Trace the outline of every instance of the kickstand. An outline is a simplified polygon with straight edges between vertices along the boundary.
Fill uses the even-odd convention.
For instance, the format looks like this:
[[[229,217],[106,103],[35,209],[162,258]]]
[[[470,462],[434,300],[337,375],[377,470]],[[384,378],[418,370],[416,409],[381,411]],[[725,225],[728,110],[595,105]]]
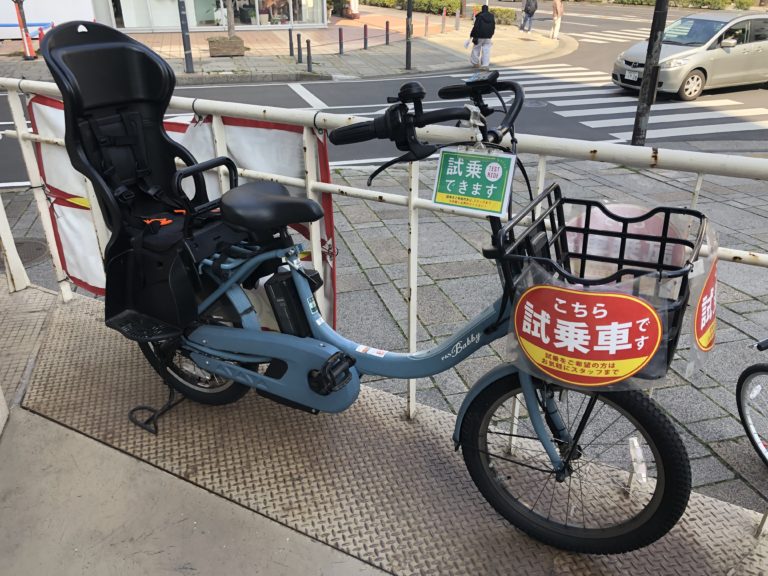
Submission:
[[[130,410],[128,417],[132,423],[148,432],[154,434],[158,434],[158,419],[184,400],[184,397],[177,393],[174,388],[168,386],[169,393],[166,403],[159,408],[154,408],[144,405],[137,406]],[[142,421],[137,414],[141,412],[149,413],[149,416]]]

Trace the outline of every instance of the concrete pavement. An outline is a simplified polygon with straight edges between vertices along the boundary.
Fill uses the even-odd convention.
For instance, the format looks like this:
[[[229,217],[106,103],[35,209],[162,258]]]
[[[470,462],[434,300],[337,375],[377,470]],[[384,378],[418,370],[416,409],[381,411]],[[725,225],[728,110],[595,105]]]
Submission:
[[[0,304],[2,384],[7,401],[13,404],[9,424],[0,438],[0,529],[0,575],[45,573],[76,574],[172,573],[293,574],[376,574],[377,569],[90,439],[23,410],[17,405],[32,372],[53,294],[25,291],[25,304]],[[721,273],[718,344],[703,377],[690,382],[673,370],[654,396],[674,420],[688,447],[697,491],[756,511],[765,511],[768,494],[768,477],[739,429],[733,396],[737,373],[761,357],[748,348],[749,342],[768,333],[768,291],[765,270],[728,264]],[[407,225],[403,208],[339,197],[336,215],[340,249],[339,278],[341,333],[386,349],[405,347],[405,236]],[[432,251],[420,261],[420,349],[429,345],[475,312],[473,295],[488,293],[494,286],[494,271],[476,250],[488,237],[483,222],[423,213],[421,245]],[[560,180],[568,194],[617,202],[673,201],[692,188],[691,174],[636,172],[617,166],[557,160],[550,165],[550,177]],[[767,183],[708,176],[703,185],[700,207],[717,223],[723,246],[768,251]],[[259,81],[300,79],[304,72],[286,56],[253,55],[232,63],[208,59],[201,52],[197,57],[201,67],[211,60],[211,67],[190,82]],[[501,348],[469,359],[456,369],[419,383],[418,401],[441,410],[455,411],[473,380],[500,359]],[[402,74],[403,42],[340,55],[318,54],[317,69],[329,77]],[[468,30],[440,35],[414,40],[414,71],[425,72],[468,68],[467,52],[462,46]],[[567,38],[555,43],[536,32],[528,39],[512,28],[498,33],[492,62],[495,66],[546,58],[574,48]],[[1,194],[17,240],[43,237],[29,192],[18,191]],[[0,56],[0,76],[45,77],[42,62],[22,63]],[[768,147],[764,142],[716,142],[717,149],[766,155]],[[396,170],[378,179],[376,189],[402,192],[407,186],[404,173]],[[359,186],[369,170],[359,168],[334,171],[337,182]],[[28,269],[34,283],[51,286],[50,263],[41,260]],[[368,385],[403,395],[403,381],[371,380]],[[357,318],[374,310],[378,321],[373,328],[360,325]],[[687,141],[680,146],[701,150],[716,143]],[[425,191],[431,183],[432,169],[421,170]],[[9,330],[12,314],[22,314],[22,321]],[[167,58],[177,69],[182,62],[169,51]]]
[[[209,58],[207,40],[211,33],[192,33],[192,46],[195,74],[186,74],[180,34],[158,33],[132,35],[166,59],[175,70],[178,85],[256,82],[289,81],[341,78],[364,78],[405,74],[404,16],[402,11],[361,5],[361,18],[357,20],[333,18],[327,29],[302,30],[303,63],[299,64],[296,57],[289,56],[289,31],[250,31],[239,33],[249,50],[243,58]],[[441,33],[442,25],[439,15],[430,15],[428,27],[423,14],[415,14],[411,74],[470,69],[469,50],[463,46],[471,27],[471,20],[461,20],[459,31],[455,30],[455,18],[447,17],[445,33]],[[577,49],[577,42],[564,34],[557,42],[546,37],[546,30],[534,30],[529,36],[518,31],[517,26],[497,26],[490,64],[497,67],[559,56]],[[18,54],[19,46],[5,41],[0,47],[0,77],[22,77],[39,80],[51,80],[43,59],[25,63]],[[313,58],[313,72],[307,72],[305,41],[311,39]],[[369,50],[363,50],[363,27],[367,23],[369,30]],[[390,22],[390,45],[385,45],[384,28],[386,20]],[[344,55],[339,55],[339,31],[344,35]]]

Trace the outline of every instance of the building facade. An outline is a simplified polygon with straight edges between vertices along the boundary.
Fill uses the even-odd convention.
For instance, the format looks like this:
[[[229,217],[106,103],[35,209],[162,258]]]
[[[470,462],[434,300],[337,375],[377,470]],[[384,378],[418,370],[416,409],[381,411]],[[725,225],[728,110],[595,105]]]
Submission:
[[[28,22],[36,26],[46,23],[59,23],[71,20],[97,21],[128,32],[180,31],[178,0],[65,0],[35,0],[24,2],[24,8]],[[297,27],[314,27],[325,26],[327,22],[326,0],[233,0],[235,26],[240,30],[252,30]],[[216,31],[227,26],[226,0],[185,0],[188,23],[191,31]],[[0,38],[20,38],[14,6],[10,0],[0,0]],[[3,30],[9,33],[3,37]]]
[[[325,25],[327,16],[325,0],[233,0],[234,20],[238,29],[257,29],[296,26],[312,26]],[[93,0],[94,6],[98,3],[110,3],[112,23],[117,28],[134,31],[180,29],[178,0]],[[188,22],[191,30],[214,30],[227,26],[226,0],[185,0]]]

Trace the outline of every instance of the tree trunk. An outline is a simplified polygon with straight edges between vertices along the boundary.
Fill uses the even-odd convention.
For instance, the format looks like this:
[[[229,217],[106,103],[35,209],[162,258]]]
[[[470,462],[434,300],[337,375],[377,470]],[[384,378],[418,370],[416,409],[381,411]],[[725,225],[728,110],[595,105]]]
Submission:
[[[228,37],[231,38],[235,36],[235,28],[234,11],[233,0],[226,0],[227,20],[227,29]]]

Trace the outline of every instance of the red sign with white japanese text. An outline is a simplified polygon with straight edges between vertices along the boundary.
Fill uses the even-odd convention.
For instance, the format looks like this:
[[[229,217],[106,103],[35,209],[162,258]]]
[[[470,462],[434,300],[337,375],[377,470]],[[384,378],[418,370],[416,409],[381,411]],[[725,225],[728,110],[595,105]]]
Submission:
[[[711,350],[715,343],[716,325],[716,296],[717,274],[717,261],[715,261],[710,270],[706,281],[698,300],[695,316],[695,338],[697,346],[704,352]]]
[[[514,316],[515,333],[522,349],[529,360],[545,373],[560,381],[582,386],[601,386],[621,381],[637,373],[648,363],[659,348],[662,331],[660,318],[652,306],[642,299],[631,295],[602,292],[588,292],[551,286],[537,285],[526,290],[517,303]]]

